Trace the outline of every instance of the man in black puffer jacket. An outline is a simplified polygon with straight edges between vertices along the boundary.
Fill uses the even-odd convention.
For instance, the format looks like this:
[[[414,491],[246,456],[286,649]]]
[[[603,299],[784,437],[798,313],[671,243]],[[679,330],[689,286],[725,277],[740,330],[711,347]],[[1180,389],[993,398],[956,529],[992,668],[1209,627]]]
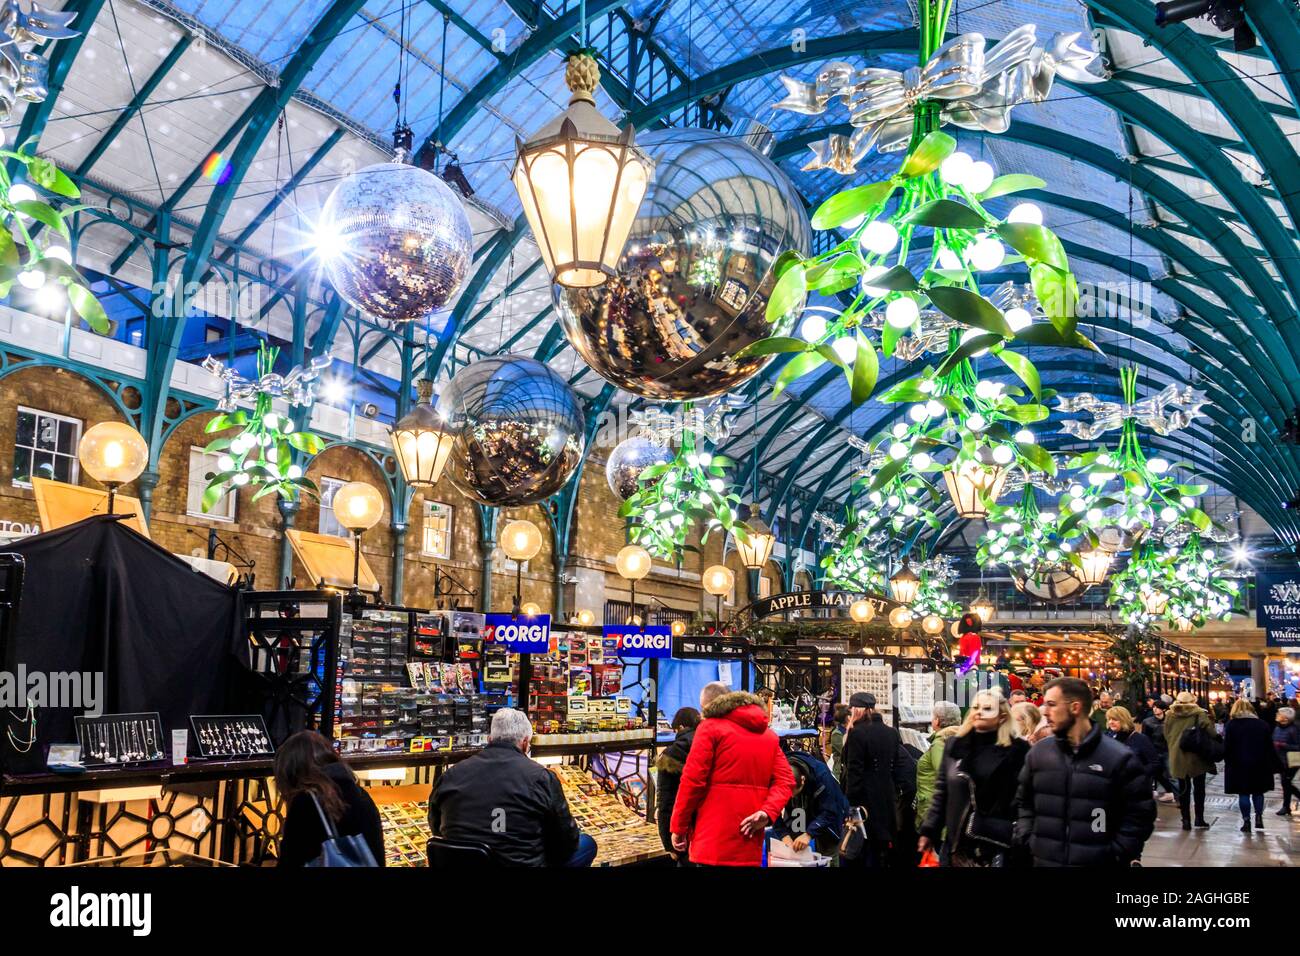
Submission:
[[[1074,678],[1057,678],[1046,685],[1043,712],[1054,733],[1031,748],[1021,773],[1018,800],[1019,808],[1014,840],[1017,847],[1027,848],[1035,866],[1128,866],[1139,858],[1143,845],[1153,831],[1155,812],[1149,780],[1132,750],[1105,735],[1106,728],[1089,720],[1090,689],[1084,681]]]

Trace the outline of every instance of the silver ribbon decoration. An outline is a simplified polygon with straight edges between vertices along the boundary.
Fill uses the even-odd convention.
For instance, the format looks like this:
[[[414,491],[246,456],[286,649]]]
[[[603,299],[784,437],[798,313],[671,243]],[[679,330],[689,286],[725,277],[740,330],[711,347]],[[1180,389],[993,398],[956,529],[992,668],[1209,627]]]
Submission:
[[[1072,397],[1060,397],[1058,407],[1062,412],[1081,412],[1093,415],[1093,421],[1066,420],[1061,423],[1061,431],[1084,440],[1090,440],[1108,431],[1121,427],[1125,420],[1131,418],[1160,435],[1166,435],[1185,428],[1200,414],[1200,410],[1207,402],[1205,394],[1190,387],[1172,383],[1155,395],[1130,405],[1100,400],[1090,393],[1084,392]]]
[[[843,60],[825,64],[811,83],[781,75],[787,96],[773,107],[810,116],[824,113],[830,100],[839,97],[848,109],[850,122],[857,130],[850,136],[836,134],[810,145],[813,155],[804,170],[830,169],[848,175],[874,146],[884,153],[905,149],[911,137],[915,107],[924,100],[942,102],[941,122],[992,133],[1007,132],[1013,106],[1046,100],[1058,75],[1072,82],[1088,83],[1102,80],[1097,54],[1079,42],[1081,32],[1055,34],[1046,45],[1038,45],[1035,25],[1026,23],[986,50],[986,39],[979,33],[961,34],[941,46],[924,66],[912,67],[903,72],[877,68],[855,69]]]
[[[48,11],[33,3],[30,12],[23,12],[17,0],[0,0],[0,121],[8,120],[17,101],[42,102],[48,97],[48,60],[33,50],[40,42],[72,39],[80,34],[69,27],[77,12]]]
[[[314,402],[314,382],[332,362],[332,358],[327,355],[312,358],[307,366],[296,366],[288,374],[270,373],[255,381],[244,378],[240,373],[212,356],[207,356],[202,363],[203,368],[223,381],[224,393],[217,405],[218,410],[225,413],[233,412],[242,403],[252,405],[261,394],[268,394],[273,398],[282,398],[292,406],[310,407]]]
[[[684,432],[689,432],[716,445],[729,438],[739,412],[747,405],[743,399],[725,394],[707,406],[673,411],[661,406],[652,406],[642,410],[632,412],[628,417],[629,424],[637,426],[645,437],[656,444],[665,447],[678,442]]]

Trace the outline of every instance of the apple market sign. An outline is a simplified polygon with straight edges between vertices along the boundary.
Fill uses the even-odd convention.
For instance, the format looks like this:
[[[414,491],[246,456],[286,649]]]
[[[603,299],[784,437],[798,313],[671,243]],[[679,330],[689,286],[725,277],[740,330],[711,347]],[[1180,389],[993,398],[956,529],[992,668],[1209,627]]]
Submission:
[[[1300,571],[1259,573],[1256,577],[1257,625],[1266,631],[1266,646],[1284,648],[1300,653]]]
[[[876,617],[885,618],[898,603],[878,594],[862,592],[834,590],[814,590],[783,593],[760,599],[738,612],[738,618],[752,622],[764,618],[789,612],[829,609],[847,614],[849,607],[857,601],[866,600],[872,604]]]

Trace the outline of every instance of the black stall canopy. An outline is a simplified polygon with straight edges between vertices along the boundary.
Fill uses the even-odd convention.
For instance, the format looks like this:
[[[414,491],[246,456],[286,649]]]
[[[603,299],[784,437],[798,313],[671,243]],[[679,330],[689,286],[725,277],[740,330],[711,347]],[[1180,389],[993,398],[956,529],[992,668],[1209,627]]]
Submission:
[[[237,589],[221,585],[111,516],[101,515],[49,532],[14,542],[3,550],[23,555],[26,568],[17,625],[0,657],[8,674],[26,673],[29,687],[33,675],[102,674],[102,713],[159,712],[164,731],[187,728],[190,714],[226,713],[244,652],[238,629],[239,601]],[[85,707],[41,707],[37,712],[37,740],[43,745],[76,741],[73,719]]]

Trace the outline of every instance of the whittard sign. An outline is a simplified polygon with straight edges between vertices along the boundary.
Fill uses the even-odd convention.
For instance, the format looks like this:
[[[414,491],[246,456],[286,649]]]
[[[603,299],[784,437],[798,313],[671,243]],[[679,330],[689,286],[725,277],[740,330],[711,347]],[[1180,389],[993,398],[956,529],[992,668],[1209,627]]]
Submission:
[[[1266,631],[1266,646],[1286,648],[1300,653],[1300,571],[1262,573],[1256,574],[1257,625]]]

